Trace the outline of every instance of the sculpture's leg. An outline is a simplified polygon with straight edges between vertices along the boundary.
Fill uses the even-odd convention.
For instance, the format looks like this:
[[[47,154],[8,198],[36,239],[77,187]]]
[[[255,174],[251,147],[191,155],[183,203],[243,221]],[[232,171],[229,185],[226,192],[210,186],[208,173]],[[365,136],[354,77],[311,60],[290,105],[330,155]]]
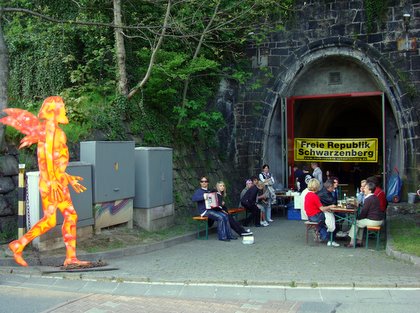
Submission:
[[[23,259],[22,254],[23,250],[28,243],[25,238],[25,236],[24,235],[21,239],[13,241],[10,243],[9,244],[9,248],[13,253],[14,259],[16,263],[22,266],[28,266],[27,262]]]
[[[77,219],[78,219],[77,214],[71,202],[71,199],[67,199],[67,201],[63,201],[63,206],[66,204],[71,204],[61,209],[61,205],[60,203],[59,208],[63,215],[64,219],[62,230],[62,234],[63,238],[66,248],[66,258],[64,264],[65,265],[75,264],[80,265],[86,265],[91,264],[91,262],[78,260],[76,256],[76,245],[77,233],[76,235]]]
[[[55,209],[50,205],[48,210],[44,212],[44,217],[40,220],[25,234],[19,239],[14,241],[9,244],[9,248],[13,253],[16,263],[22,266],[28,266],[27,262],[22,258],[22,253],[27,244],[29,244],[32,240],[48,231],[56,225],[56,216]]]

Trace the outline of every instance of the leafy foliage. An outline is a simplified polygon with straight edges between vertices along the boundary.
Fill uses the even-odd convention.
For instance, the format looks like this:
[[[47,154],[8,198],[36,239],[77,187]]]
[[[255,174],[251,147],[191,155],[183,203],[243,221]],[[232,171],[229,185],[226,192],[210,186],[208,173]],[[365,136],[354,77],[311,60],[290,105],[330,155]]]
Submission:
[[[367,32],[370,33],[377,31],[376,27],[377,23],[382,23],[386,14],[388,5],[388,0],[365,0],[364,3],[365,10],[366,14],[367,24]]]
[[[28,104],[42,101],[47,95],[58,94],[63,96],[72,126],[65,127],[69,140],[79,141],[99,132],[111,140],[121,140],[134,137],[138,144],[159,145],[180,142],[188,143],[205,140],[206,144],[216,140],[215,132],[223,126],[222,114],[214,109],[212,102],[222,77],[228,77],[243,83],[252,77],[245,62],[244,47],[250,40],[258,43],[271,31],[280,29],[289,14],[288,8],[293,4],[293,0],[280,1],[274,0],[208,0],[175,1],[171,13],[171,18],[162,47],[158,52],[151,76],[143,90],[129,101],[116,92],[116,67],[114,45],[114,28],[101,26],[78,26],[71,23],[54,23],[29,15],[11,14],[2,20],[10,57],[10,105],[30,109]],[[130,26],[124,29],[128,85],[133,86],[141,80],[148,68],[152,47],[160,32],[167,1],[130,0],[121,2],[124,24]],[[103,0],[58,1],[54,0],[7,0],[5,6],[29,9],[58,20],[69,21],[87,21],[111,24],[113,20],[112,2]],[[259,88],[261,82],[254,82],[254,88]]]

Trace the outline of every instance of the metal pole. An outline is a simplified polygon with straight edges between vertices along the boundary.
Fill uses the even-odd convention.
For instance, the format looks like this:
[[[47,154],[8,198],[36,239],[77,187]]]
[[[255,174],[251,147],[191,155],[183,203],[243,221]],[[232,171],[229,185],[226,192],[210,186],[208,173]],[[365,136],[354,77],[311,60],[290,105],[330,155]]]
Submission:
[[[18,186],[18,238],[21,238],[24,234],[26,230],[25,206],[25,182],[24,178],[25,172],[25,164],[19,164]]]
[[[386,193],[386,188],[387,184],[386,180],[387,176],[386,167],[386,128],[385,101],[385,95],[386,94],[382,93],[381,102],[382,100],[382,108],[381,106],[382,112],[382,152],[383,156],[382,161],[383,162],[382,166],[383,178],[383,182],[382,186]]]

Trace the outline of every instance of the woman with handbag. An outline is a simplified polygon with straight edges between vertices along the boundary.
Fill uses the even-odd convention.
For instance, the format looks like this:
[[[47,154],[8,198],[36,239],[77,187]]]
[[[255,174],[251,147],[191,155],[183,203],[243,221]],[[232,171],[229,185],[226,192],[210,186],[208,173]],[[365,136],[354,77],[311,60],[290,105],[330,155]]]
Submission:
[[[266,216],[267,222],[274,222],[271,218],[271,206],[276,203],[276,196],[275,191],[273,186],[275,182],[274,178],[270,172],[269,173],[269,168],[268,164],[264,164],[262,168],[262,172],[259,175],[259,180],[264,183],[269,194],[269,198],[267,200],[267,218]]]

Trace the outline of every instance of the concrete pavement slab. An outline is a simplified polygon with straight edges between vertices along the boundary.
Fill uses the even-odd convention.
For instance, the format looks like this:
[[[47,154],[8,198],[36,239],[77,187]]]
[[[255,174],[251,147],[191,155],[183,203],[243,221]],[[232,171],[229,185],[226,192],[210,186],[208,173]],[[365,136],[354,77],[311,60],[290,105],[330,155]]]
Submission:
[[[179,284],[175,285],[174,284],[170,285],[165,285],[163,286],[159,284],[150,284],[149,288],[145,294],[145,295],[150,296],[158,296],[173,297],[177,297],[180,295],[184,288],[184,286]]]
[[[167,312],[199,313],[222,313],[242,313],[252,312],[256,313],[260,312],[269,313],[291,313],[298,312],[299,306],[292,302],[277,302],[273,301],[269,302],[241,301],[235,301],[187,300],[172,298],[150,297],[133,297],[105,295],[89,295],[67,304],[59,305],[52,309],[43,312],[45,313],[49,312],[72,313],[76,312],[87,313],[100,313],[105,312],[109,313],[118,312],[146,312],[150,313]]]
[[[123,251],[102,253],[90,257],[100,259],[119,270],[104,272],[66,273],[51,274],[50,277],[64,277],[69,279],[95,280],[125,282],[129,281],[142,282],[157,282],[189,284],[231,284],[241,286],[288,286],[325,287],[329,286],[348,287],[420,287],[420,271],[412,264],[387,256],[384,251],[328,247],[324,243],[317,246],[307,246],[305,240],[305,227],[302,221],[291,221],[277,218],[270,226],[253,229],[255,238],[255,244],[245,245],[239,240],[227,242],[218,241],[215,234],[210,234],[209,240],[195,240],[180,238],[178,245],[173,238],[170,242],[156,245],[152,248],[136,247],[128,248]],[[9,273],[12,269],[15,274],[37,276],[45,267],[40,266],[25,268],[14,266],[0,266],[0,273]]]

